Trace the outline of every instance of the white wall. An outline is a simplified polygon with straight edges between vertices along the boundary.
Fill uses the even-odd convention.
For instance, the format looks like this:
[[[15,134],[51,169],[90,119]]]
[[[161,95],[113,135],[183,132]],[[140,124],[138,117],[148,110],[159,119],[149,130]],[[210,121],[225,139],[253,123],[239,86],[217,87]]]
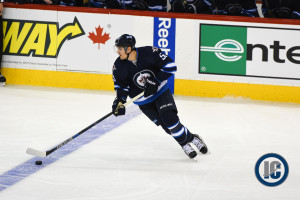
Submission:
[[[72,24],[76,17],[85,34],[69,40],[65,40],[62,45],[57,58],[51,58],[43,56],[37,57],[29,56],[7,55],[3,55],[3,67],[10,68],[69,71],[106,74],[110,74],[113,63],[117,55],[113,50],[114,41],[120,35],[126,33],[133,34],[137,40],[137,46],[153,45],[153,16],[141,16],[93,13],[55,11],[26,9],[6,8],[4,15],[4,21],[15,21],[26,20],[26,23],[31,23],[35,24],[42,23],[58,23],[59,28]],[[267,78],[243,76],[218,75],[208,74],[199,74],[199,50],[200,24],[216,24],[226,26],[257,27],[251,30],[258,35],[253,38],[253,32],[252,35],[251,42],[263,42],[267,40],[273,41],[277,40],[286,45],[285,50],[280,50],[281,56],[285,56],[286,50],[293,46],[300,44],[300,39],[295,35],[299,35],[300,28],[296,25],[290,25],[225,21],[217,20],[185,19],[179,18],[176,21],[176,62],[178,65],[177,79],[203,80],[216,81],[248,83],[280,85],[300,86],[300,81],[295,79],[273,78]],[[282,72],[286,78],[299,77],[298,65],[288,62],[280,64],[270,62],[267,67],[270,68],[276,64],[279,69],[278,73]],[[88,38],[89,33],[95,32],[98,25],[103,29],[103,33],[109,34],[110,39],[104,44],[100,44],[100,48]],[[273,56],[271,49],[269,52],[269,59],[271,60]],[[257,61],[256,64],[258,67],[264,63]],[[282,34],[271,34],[275,32],[278,33],[280,27]],[[269,49],[270,43],[265,44]],[[295,53],[299,53],[298,49]]]

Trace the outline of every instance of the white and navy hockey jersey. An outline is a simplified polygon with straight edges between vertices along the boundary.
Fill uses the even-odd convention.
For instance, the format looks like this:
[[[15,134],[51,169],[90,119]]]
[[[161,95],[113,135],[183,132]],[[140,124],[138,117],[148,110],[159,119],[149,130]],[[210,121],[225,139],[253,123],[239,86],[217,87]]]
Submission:
[[[172,59],[168,56],[163,53],[159,48],[148,46],[142,47],[136,48],[137,54],[137,59],[134,63],[128,60],[122,60],[118,57],[116,60],[113,67],[113,74],[114,88],[117,94],[117,98],[122,98],[126,100],[128,95],[131,99],[132,98],[144,91],[144,86],[148,77],[154,77],[161,83],[156,94],[146,97],[142,97],[133,102],[138,105],[142,105],[154,101],[157,97],[168,89],[167,81],[169,77],[175,73],[177,69],[176,65]]]

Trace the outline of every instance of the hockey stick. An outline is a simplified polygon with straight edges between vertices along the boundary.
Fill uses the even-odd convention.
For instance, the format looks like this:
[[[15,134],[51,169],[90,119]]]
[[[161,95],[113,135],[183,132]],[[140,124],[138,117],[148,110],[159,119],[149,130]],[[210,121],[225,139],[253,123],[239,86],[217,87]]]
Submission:
[[[47,151],[39,151],[32,148],[28,148],[26,151],[26,153],[34,156],[45,157],[54,152],[55,151],[68,143],[83,133],[96,125],[107,118],[113,114],[113,112],[111,112],[106,115],[92,124],[82,130],[76,134],[64,141],[58,145]],[[141,93],[128,101],[124,104],[124,108],[125,107],[144,95],[144,92]]]

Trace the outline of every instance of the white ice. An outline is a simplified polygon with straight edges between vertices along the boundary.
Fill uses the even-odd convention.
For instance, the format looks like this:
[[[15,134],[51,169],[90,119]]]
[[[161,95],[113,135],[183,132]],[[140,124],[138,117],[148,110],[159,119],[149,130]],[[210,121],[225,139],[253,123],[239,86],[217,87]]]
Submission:
[[[0,200],[139,200],[214,200],[269,199],[275,200],[280,199],[295,200],[300,198],[300,104],[253,101],[239,98],[207,98],[175,96],[181,122],[193,132],[202,136],[211,151],[211,155],[197,155],[198,163],[188,159],[178,144],[168,135],[141,114],[70,154],[45,167],[15,184],[0,192]],[[114,98],[114,92],[26,86],[7,85],[0,88],[0,176],[33,157],[24,153],[29,146],[43,151],[56,145],[73,135],[103,116],[110,112],[112,102]],[[261,184],[255,176],[254,167],[257,160],[263,155],[270,152],[282,155],[288,162],[290,171],[287,180],[277,187],[268,187]],[[127,109],[136,109],[133,105]]]

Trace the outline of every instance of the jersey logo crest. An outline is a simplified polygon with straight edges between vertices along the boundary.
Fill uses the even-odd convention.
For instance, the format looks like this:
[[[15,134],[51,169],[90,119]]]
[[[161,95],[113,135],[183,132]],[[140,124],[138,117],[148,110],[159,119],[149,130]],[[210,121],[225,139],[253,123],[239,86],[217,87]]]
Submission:
[[[134,75],[133,80],[134,82],[139,88],[144,89],[145,83],[146,83],[146,79],[148,79],[150,77],[155,77],[154,73],[150,70],[143,70],[139,72]]]

